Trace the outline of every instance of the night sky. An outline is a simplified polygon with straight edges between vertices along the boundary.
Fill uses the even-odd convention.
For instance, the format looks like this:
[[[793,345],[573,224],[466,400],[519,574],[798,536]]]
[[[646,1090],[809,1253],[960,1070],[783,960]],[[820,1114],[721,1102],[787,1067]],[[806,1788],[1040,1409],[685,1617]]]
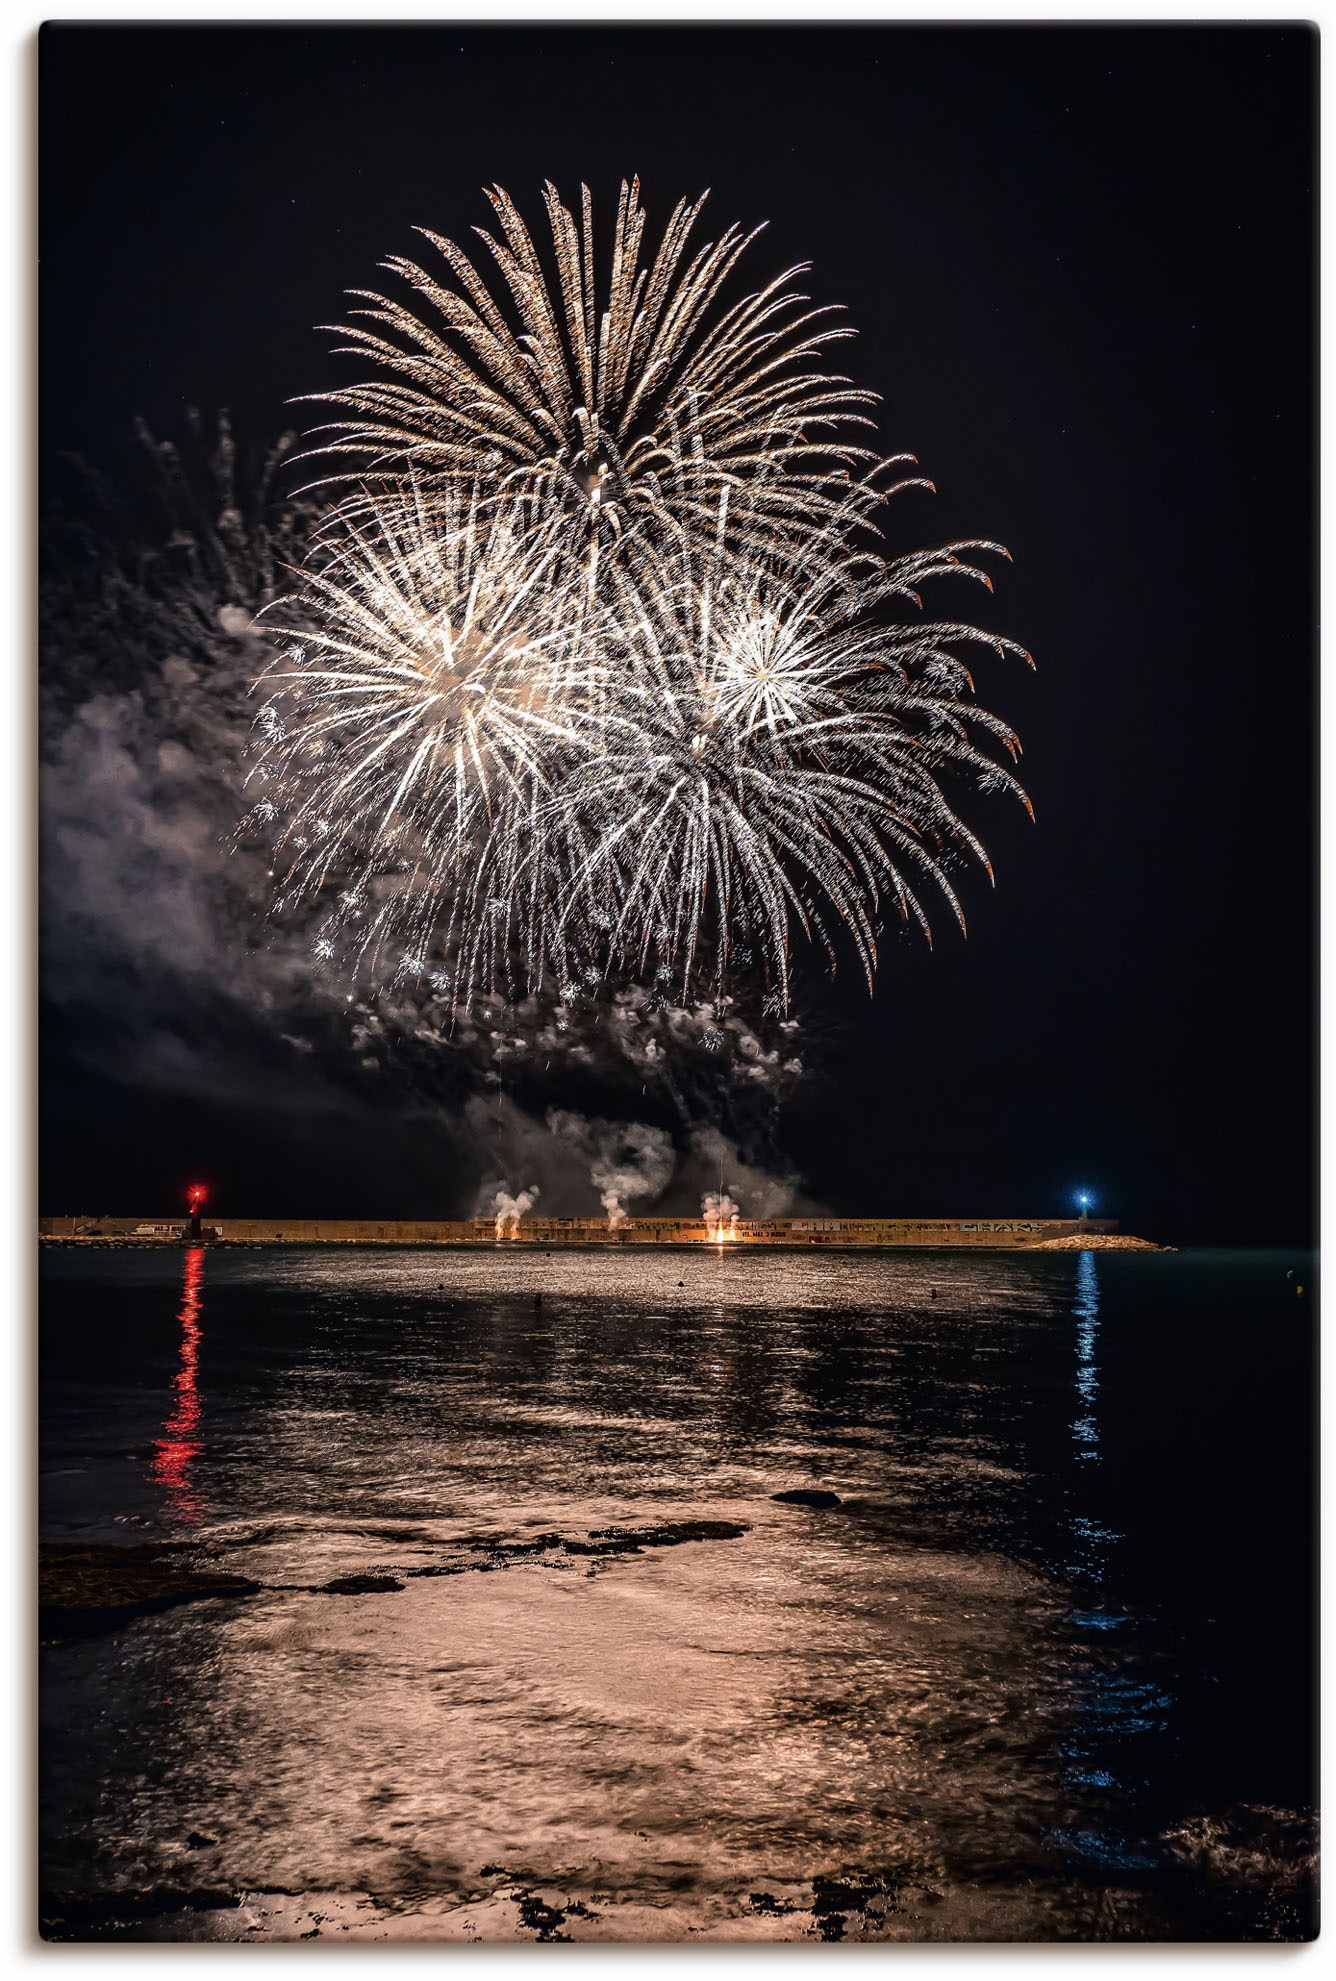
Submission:
[[[499,180],[533,220],[545,177],[571,198],[583,178],[605,212],[623,175],[640,174],[654,228],[679,196],[713,188],[707,220],[771,223],[747,263],[754,281],[811,258],[813,296],[846,304],[860,335],[839,359],[882,396],[881,444],[915,453],[940,492],[900,498],[886,526],[893,548],[979,535],[1008,545],[994,598],[956,604],[1031,649],[1038,671],[990,661],[978,670],[982,698],[1019,728],[1035,824],[996,798],[971,804],[998,878],[967,891],[968,940],[936,918],[937,946],[890,934],[872,1002],[851,970],[824,991],[809,972],[813,1071],[783,1112],[780,1143],[813,1198],[849,1214],[1066,1215],[1081,1184],[1127,1229],[1176,1243],[1293,1243],[1311,1236],[1314,1053],[1314,33],[1305,29],[469,29],[44,28],[41,51],[41,402],[45,497],[68,450],[128,488],[138,472],[133,418],[169,435],[187,407],[229,407],[241,432],[266,442],[296,418],[286,399],[351,376],[322,331],[388,252],[414,253],[414,223],[460,239],[491,218],[479,188]],[[373,1124],[340,1136],[319,1109],[270,1112],[250,1079],[202,1095],[118,1078],[118,1047],[90,999],[47,979],[41,1209],[151,1212],[170,1207],[195,1169],[212,1179],[220,1213],[443,1215],[430,1149],[389,1098]]]

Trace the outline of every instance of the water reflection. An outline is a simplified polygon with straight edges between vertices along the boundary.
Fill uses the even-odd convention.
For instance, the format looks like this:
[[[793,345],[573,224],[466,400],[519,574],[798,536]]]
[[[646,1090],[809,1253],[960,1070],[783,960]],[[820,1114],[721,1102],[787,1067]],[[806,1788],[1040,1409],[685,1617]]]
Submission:
[[[178,1316],[181,1327],[180,1366],[173,1380],[176,1407],[164,1422],[149,1473],[150,1481],[166,1489],[168,1515],[180,1523],[196,1525],[203,1518],[203,1502],[189,1480],[191,1464],[204,1448],[199,1438],[201,1406],[197,1382],[204,1250],[192,1249],[185,1254],[181,1305]]]
[[[1229,1905],[1184,1810],[1214,1851],[1234,1780],[1232,1726],[1203,1677],[1177,1581],[1147,1549],[1177,1482],[1135,1385],[1159,1326],[1217,1339],[1217,1281],[1186,1306],[1171,1264],[1094,1256],[858,1258],[392,1253],[210,1255],[209,1471],[202,1491],[201,1252],[186,1257],[171,1415],[162,1424],[164,1274],[178,1259],[76,1262],[84,1275],[123,1273],[119,1326],[107,1327],[108,1289],[49,1313],[62,1371],[47,1407],[50,1490],[78,1521],[113,1504],[107,1482],[128,1460],[142,1496],[148,1440],[159,1514],[263,1591],[240,1604],[189,1604],[119,1633],[95,1659],[82,1644],[51,1651],[44,1868],[52,1889],[284,1891],[313,1911],[287,1926],[270,1899],[162,1926],[163,1937],[355,1937],[510,1940],[555,1916],[571,1939],[988,1939],[1218,1936]],[[734,1537],[603,1554],[536,1543],[690,1520],[735,1523]],[[108,1411],[87,1370],[107,1342],[137,1416]],[[1212,1456],[1213,1416],[1204,1405],[1173,1436]],[[797,1487],[830,1488],[839,1506],[812,1510],[773,1497]],[[372,1576],[382,1585],[366,1594],[326,1593],[334,1579]],[[86,1313],[85,1354],[70,1355],[70,1314]],[[1267,1777],[1248,1807],[1288,1808]],[[1275,1506],[1269,1471],[1257,1472],[1253,1496]]]
[[[1073,1314],[1076,1321],[1076,1387],[1078,1413],[1072,1427],[1074,1460],[1084,1465],[1100,1464],[1100,1429],[1097,1415],[1100,1385],[1097,1355],[1100,1318],[1100,1288],[1095,1253],[1084,1250],[1078,1257]],[[1106,1577],[1109,1545],[1120,1538],[1082,1507],[1079,1493],[1069,1525],[1073,1545],[1067,1571],[1073,1579],[1098,1593]]]
[[[1076,1293],[1073,1311],[1077,1322],[1077,1368],[1076,1387],[1081,1413],[1072,1427],[1078,1460],[1098,1461],[1099,1432],[1095,1414],[1099,1385],[1096,1351],[1099,1321],[1099,1282],[1094,1251],[1082,1251],[1078,1258]]]
[[[1100,1328],[1100,1285],[1095,1253],[1079,1254],[1072,1311],[1076,1324],[1076,1417],[1071,1427],[1074,1460],[1080,1465],[1069,1523],[1070,1557],[1065,1569],[1079,1600],[1069,1619],[1089,1651],[1072,1667],[1076,1711],[1064,1751],[1069,1761],[1068,1780],[1075,1789],[1113,1791],[1102,1811],[1103,1820],[1085,1829],[1055,1831],[1051,1839],[1070,1859],[1124,1869],[1147,1869],[1156,1863],[1126,1831],[1135,1820],[1123,1798],[1135,1774],[1138,1745],[1166,1731],[1172,1700],[1155,1678],[1126,1668],[1125,1661],[1137,1655],[1134,1643],[1118,1644],[1110,1634],[1136,1631],[1138,1618],[1109,1599],[1113,1548],[1123,1538],[1098,1516],[1101,1465],[1099,1340]]]

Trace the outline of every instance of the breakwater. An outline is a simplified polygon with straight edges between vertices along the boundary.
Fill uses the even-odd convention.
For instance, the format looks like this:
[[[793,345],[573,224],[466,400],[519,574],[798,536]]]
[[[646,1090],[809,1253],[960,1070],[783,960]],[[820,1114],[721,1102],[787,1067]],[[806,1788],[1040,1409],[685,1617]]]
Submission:
[[[605,1218],[525,1218],[500,1235],[494,1217],[443,1221],[205,1218],[199,1235],[202,1242],[222,1245],[281,1244],[541,1248],[632,1246],[676,1247],[739,1246],[892,1249],[924,1247],[1026,1248],[1063,1238],[1114,1233],[1117,1221],[1065,1219],[951,1219],[804,1217],[736,1221],[720,1229],[697,1217],[626,1218],[613,1225]],[[185,1219],[66,1216],[39,1219],[39,1235],[46,1242],[182,1243],[190,1237]]]

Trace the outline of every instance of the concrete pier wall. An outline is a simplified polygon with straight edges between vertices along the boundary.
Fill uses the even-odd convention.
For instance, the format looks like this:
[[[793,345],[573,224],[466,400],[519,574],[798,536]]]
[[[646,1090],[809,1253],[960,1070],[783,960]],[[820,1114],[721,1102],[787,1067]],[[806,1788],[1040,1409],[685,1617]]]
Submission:
[[[1110,1234],[1118,1228],[1113,1220],[995,1219],[855,1219],[824,1217],[740,1221],[725,1237],[710,1233],[700,1218],[637,1218],[611,1228],[606,1219],[525,1218],[515,1234],[498,1239],[492,1218],[444,1221],[249,1219],[206,1217],[203,1226],[206,1243],[289,1244],[564,1247],[624,1245],[699,1246],[720,1243],[794,1247],[881,1248],[934,1247],[1019,1248],[1078,1233]],[[183,1218],[101,1218],[68,1216],[39,1219],[39,1236],[54,1240],[116,1240],[121,1242],[178,1243],[186,1236]]]

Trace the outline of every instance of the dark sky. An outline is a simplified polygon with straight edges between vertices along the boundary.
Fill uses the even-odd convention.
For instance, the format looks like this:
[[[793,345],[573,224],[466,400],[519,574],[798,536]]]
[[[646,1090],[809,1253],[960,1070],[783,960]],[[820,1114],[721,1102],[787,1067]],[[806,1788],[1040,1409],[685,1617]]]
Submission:
[[[1178,1242],[1296,1242],[1311,1233],[1313,1082],[1314,453],[1313,165],[1316,35],[1307,28],[477,30],[442,28],[45,28],[41,41],[43,459],[73,448],[115,476],[132,474],[132,416],[170,432],[185,405],[224,406],[261,438],[291,421],[284,399],[345,377],[319,332],[387,252],[411,252],[415,222],[458,238],[490,217],[477,189],[500,180],[532,216],[546,176],[570,196],[583,177],[605,209],[623,173],[639,172],[654,221],[708,184],[714,222],[770,220],[753,275],[811,257],[815,296],[846,303],[861,334],[841,355],[883,397],[882,442],[915,453],[941,493],[904,498],[889,526],[897,549],[965,534],[1000,539],[1015,557],[978,617],[1024,642],[1038,669],[983,668],[983,696],[1020,728],[1037,822],[974,806],[999,878],[968,896],[969,939],[889,940],[875,1000],[842,979],[823,1002],[821,1071],[787,1110],[782,1140],[813,1194],[847,1212],[1062,1215],[1080,1183],[1129,1228]],[[143,1093],[89,1070],[59,1025],[50,1033],[42,1208],[154,1208],[193,1163],[220,1178],[220,1211],[349,1209],[360,1153],[267,1124],[260,1109]],[[374,1209],[426,1215],[420,1186],[383,1186]]]

